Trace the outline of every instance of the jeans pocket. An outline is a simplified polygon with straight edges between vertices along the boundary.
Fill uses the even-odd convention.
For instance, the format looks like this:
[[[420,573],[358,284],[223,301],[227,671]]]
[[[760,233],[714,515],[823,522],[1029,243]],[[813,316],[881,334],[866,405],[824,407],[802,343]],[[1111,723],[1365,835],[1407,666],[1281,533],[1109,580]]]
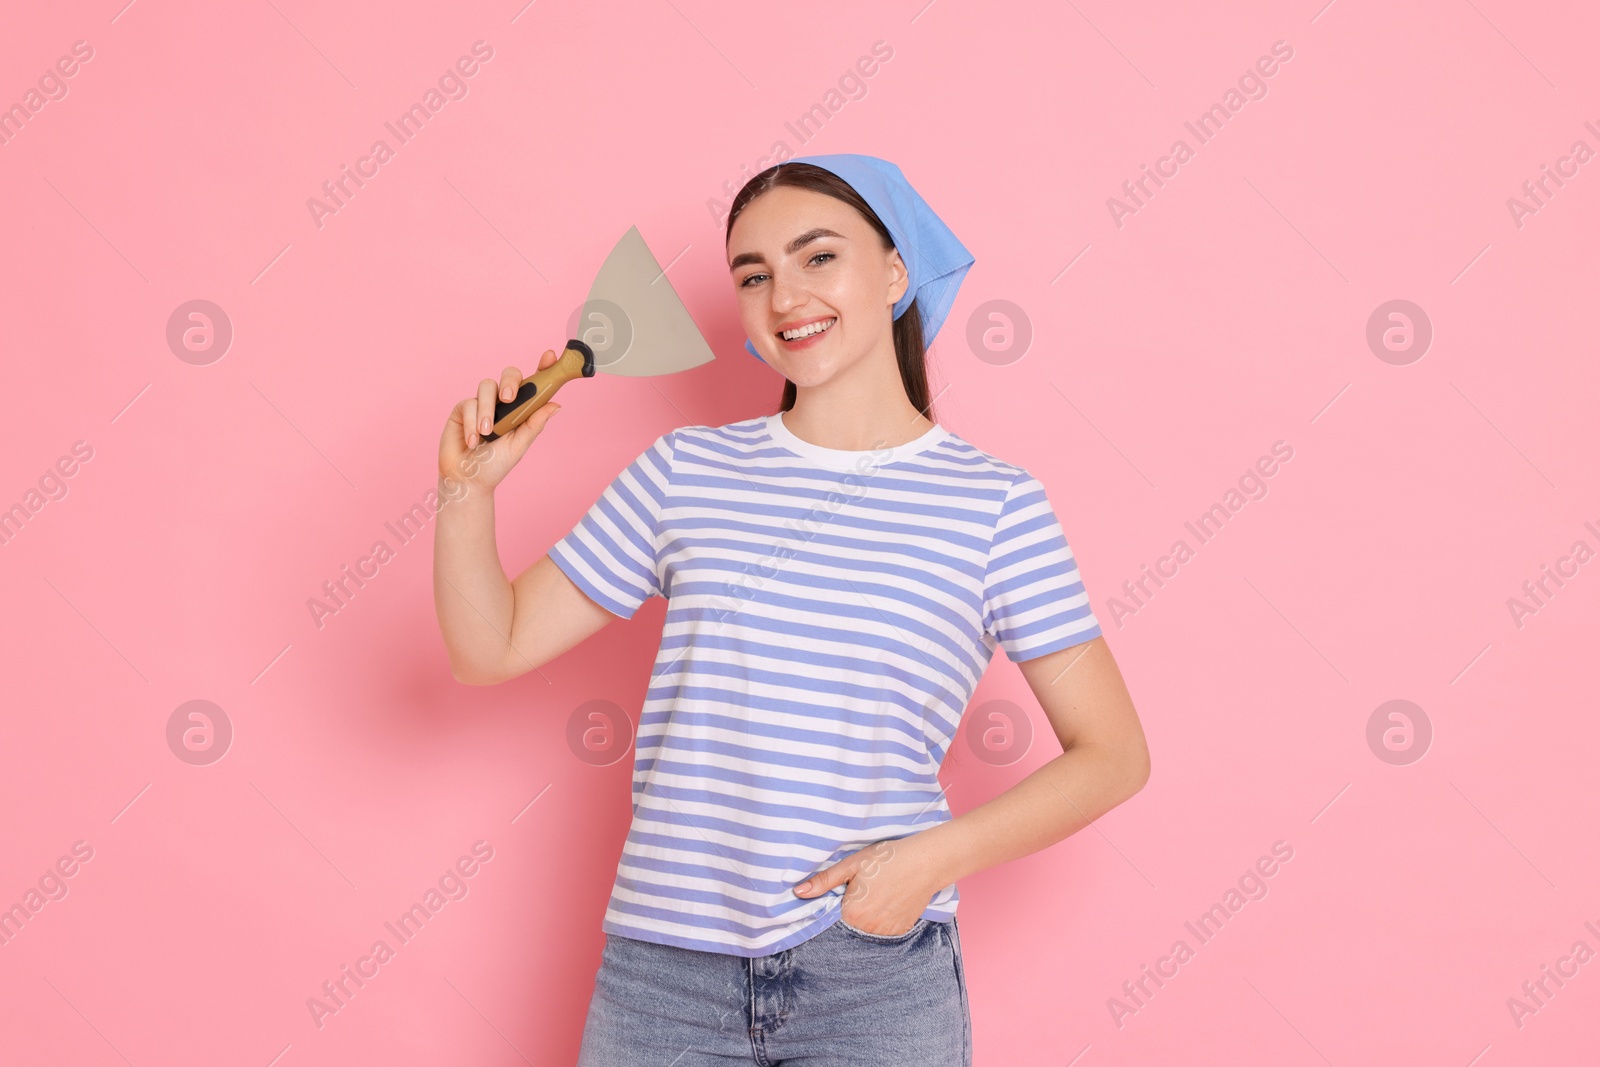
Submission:
[[[837,922],[849,935],[859,939],[881,944],[896,944],[910,941],[923,931],[930,922],[928,918],[919,918],[907,932],[895,935],[884,935],[871,933],[860,930],[852,926],[842,918],[842,913]]]

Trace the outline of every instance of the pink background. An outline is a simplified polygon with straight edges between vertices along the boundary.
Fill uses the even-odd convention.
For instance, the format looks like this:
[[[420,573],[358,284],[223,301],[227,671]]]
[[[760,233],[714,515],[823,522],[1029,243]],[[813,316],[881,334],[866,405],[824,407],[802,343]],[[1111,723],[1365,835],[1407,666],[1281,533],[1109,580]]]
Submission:
[[[597,769],[568,750],[567,720],[587,700],[638,710],[665,607],[660,599],[536,672],[491,689],[452,681],[432,610],[430,527],[319,629],[305,604],[432,487],[442,420],[479,378],[559,344],[601,258],[637,223],[719,356],[672,378],[586,381],[499,496],[500,551],[511,574],[533,563],[653,437],[681,424],[720,424],[775,410],[780,379],[744,353],[714,205],[785,142],[791,154],[863,151],[896,161],[977,257],[931,359],[940,422],[1044,480],[1149,734],[1154,773],[1143,793],[1061,845],[961,883],[977,1064],[1552,1064],[1594,1051],[1600,963],[1589,962],[1519,1027],[1506,1001],[1600,927],[1593,660],[1600,565],[1591,559],[1519,628],[1507,603],[1580,540],[1600,549],[1594,316],[1600,161],[1590,161],[1520,227],[1506,202],[1580,141],[1600,149],[1595,13],[1588,5],[1310,3],[1189,6],[750,3],[229,4],[17,4],[0,43],[0,103],[18,102],[81,39],[94,54],[0,151],[6,355],[0,507],[20,503],[77,440],[94,453],[0,550],[6,629],[0,906],[19,901],[78,840],[94,854],[0,951],[0,1061],[21,1064],[559,1064],[573,1061],[602,941],[600,923],[628,815],[628,759]],[[467,87],[320,229],[305,205],[479,39],[494,49]],[[479,840],[494,852],[453,900],[320,1029],[306,1005]],[[1279,440],[1294,450],[1266,487],[1120,628],[1111,603]],[[999,656],[975,699],[1027,706],[1040,739],[1020,762],[999,768],[972,757],[964,735],[943,775],[958,814],[1005,789],[1058,751],[1016,667]],[[1432,347],[1406,366],[1379,360],[1365,339],[1369,316],[1392,299],[1414,301],[1433,324]],[[168,718],[194,698],[222,707],[235,733],[224,759],[194,767],[167,746]],[[221,360],[193,366],[167,346],[168,316],[194,298],[224,308],[235,336]],[[1432,726],[1425,757],[1392,766],[1367,744],[1375,708],[1411,700]],[[1207,145],[1184,129],[1278,41],[1294,52]],[[1185,930],[1280,840],[1294,855],[1207,945]],[[1034,332],[1027,352],[974,350],[967,326],[991,299],[1014,303]],[[1119,228],[1106,203],[1182,137],[1195,155]],[[1182,938],[1195,955],[1119,1027],[1107,1003]],[[881,41],[893,52],[803,143],[789,127]]]

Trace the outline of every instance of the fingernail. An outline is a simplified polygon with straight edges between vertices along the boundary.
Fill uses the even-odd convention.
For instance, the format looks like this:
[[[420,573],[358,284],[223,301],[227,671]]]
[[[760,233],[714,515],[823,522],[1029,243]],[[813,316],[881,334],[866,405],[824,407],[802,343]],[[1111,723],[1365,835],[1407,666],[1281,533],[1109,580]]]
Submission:
[[[487,434],[492,428],[492,422],[490,417],[486,415],[480,421],[480,432]]]
[[[812,887],[812,883],[809,881],[801,883],[797,888],[795,892],[803,894],[809,892]]]

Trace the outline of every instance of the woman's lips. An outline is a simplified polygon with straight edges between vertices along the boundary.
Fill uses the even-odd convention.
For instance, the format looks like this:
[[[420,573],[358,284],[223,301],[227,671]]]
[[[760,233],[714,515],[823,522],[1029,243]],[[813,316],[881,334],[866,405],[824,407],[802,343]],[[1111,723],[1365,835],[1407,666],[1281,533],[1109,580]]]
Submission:
[[[811,334],[793,341],[784,338],[781,333],[776,335],[781,344],[790,350],[800,350],[811,346],[832,333],[837,326],[837,318],[835,318],[832,325],[825,330]]]

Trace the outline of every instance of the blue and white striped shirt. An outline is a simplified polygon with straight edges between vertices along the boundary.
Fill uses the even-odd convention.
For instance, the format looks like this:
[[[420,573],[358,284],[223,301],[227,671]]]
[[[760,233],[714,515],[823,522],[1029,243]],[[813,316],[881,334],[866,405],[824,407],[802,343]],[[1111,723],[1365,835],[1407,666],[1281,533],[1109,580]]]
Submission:
[[[839,918],[843,887],[807,900],[791,891],[804,878],[877,841],[910,835],[953,818],[936,776],[965,708],[998,644],[1016,662],[1091,640],[1101,633],[1062,529],[1039,480],[936,425],[915,441],[869,451],[841,451],[804,442],[775,414],[716,427],[689,426],[662,435],[618,476],[549,556],[588,597],[625,619],[653,594],[668,599],[662,637],[640,715],[632,780],[633,816],[602,927],[609,934],[751,958],[802,944]],[[955,914],[959,895],[953,883],[935,893],[922,917],[943,922]]]

